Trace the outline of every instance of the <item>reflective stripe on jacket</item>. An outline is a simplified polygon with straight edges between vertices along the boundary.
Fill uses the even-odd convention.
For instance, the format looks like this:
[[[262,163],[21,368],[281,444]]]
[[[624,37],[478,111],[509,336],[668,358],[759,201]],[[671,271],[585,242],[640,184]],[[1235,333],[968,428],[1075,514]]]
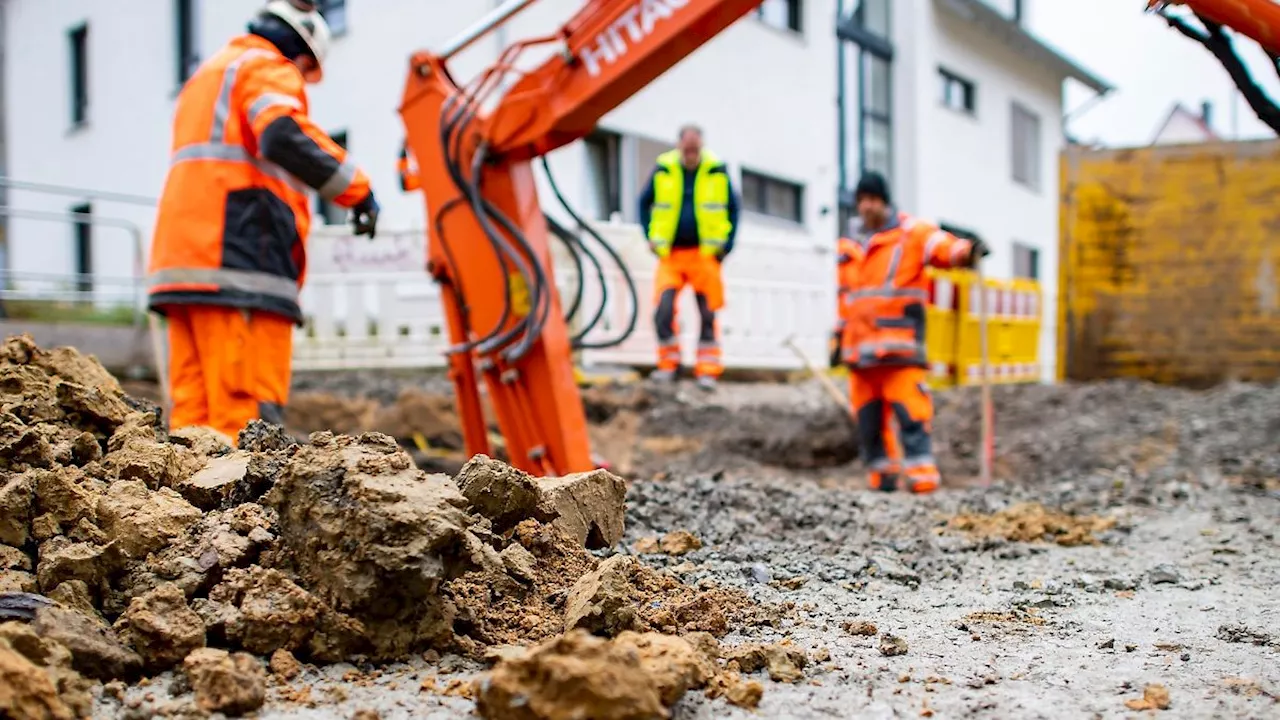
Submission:
[[[150,306],[158,312],[173,304],[209,304],[272,311],[301,323],[298,295],[306,277],[305,243],[311,223],[311,191],[342,207],[353,207],[370,194],[369,178],[348,159],[346,152],[308,118],[308,105],[302,73],[268,41],[253,34],[237,37],[198,69],[181,91],[176,105],[170,165],[157,215],[149,269]]]
[[[843,237],[839,246],[848,252],[847,261],[842,254],[839,273],[843,360],[849,367],[864,368],[891,365],[927,367],[925,351],[925,314],[929,282],[925,272],[927,265],[942,268],[956,267],[966,260],[971,246],[969,242],[955,237],[930,224],[917,221],[903,214],[892,216],[888,225],[860,243]]]
[[[715,255],[725,248],[732,226],[729,212],[730,188],[725,166],[712,152],[703,149],[701,161],[694,179],[694,209],[698,230],[700,254],[707,256]],[[653,177],[654,200],[647,234],[660,258],[670,254],[679,222],[683,194],[684,175],[680,150],[670,150],[657,157],[658,170]]]

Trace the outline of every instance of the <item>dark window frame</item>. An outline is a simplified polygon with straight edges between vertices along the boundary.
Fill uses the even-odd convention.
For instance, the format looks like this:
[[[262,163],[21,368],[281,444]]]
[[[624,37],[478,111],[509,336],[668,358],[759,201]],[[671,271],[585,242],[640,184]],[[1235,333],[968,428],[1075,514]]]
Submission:
[[[76,289],[81,292],[89,292],[93,290],[92,274],[93,270],[93,243],[92,222],[89,217],[82,216],[92,216],[92,204],[87,202],[75,205],[69,208],[73,221],[72,250],[76,279]]]
[[[71,121],[73,127],[79,127],[88,123],[89,88],[88,71],[88,38],[89,26],[87,20],[71,28],[68,32],[71,96]]]
[[[181,89],[199,65],[199,54],[197,49],[196,20],[196,0],[174,0],[176,84]]]
[[[1039,281],[1040,257],[1040,248],[1026,243],[1015,241],[1013,245],[1012,256],[1012,276],[1016,278],[1022,278]],[[1023,259],[1025,253],[1025,263]]]
[[[885,0],[884,11],[885,27],[881,29],[869,28],[865,23],[867,3],[875,0],[861,0],[855,12],[843,14],[837,25],[837,66],[840,162],[839,174],[840,188],[838,203],[840,211],[839,223],[842,233],[855,209],[853,190],[859,176],[868,171],[867,130],[869,125],[877,124],[885,127],[888,140],[886,168],[879,168],[891,183],[894,169],[893,68],[895,49],[891,39],[893,25],[892,14],[893,3]],[[872,58],[886,64],[888,68],[886,80],[887,110],[882,111],[871,108],[867,79]],[[848,75],[856,70],[845,61],[844,42],[851,43],[857,47],[857,62],[858,90],[855,109],[845,91]],[[856,177],[853,168],[848,167],[848,144],[854,141],[847,129],[850,116],[858,117],[858,164]]]
[[[317,194],[317,205],[316,214],[321,218],[323,226],[336,226],[345,225],[350,215],[346,208],[326,200]],[[349,135],[347,129],[343,129],[330,134],[331,139],[337,144],[345,149],[349,149]]]
[[[965,115],[976,117],[977,88],[975,82],[942,66],[938,66],[939,77],[942,83],[942,93],[941,104],[946,108]],[[952,90],[960,93],[959,105],[953,105],[951,96]]]
[[[1044,169],[1041,157],[1043,139],[1042,134],[1043,126],[1041,117],[1031,109],[1015,100],[1010,103],[1010,146],[1011,178],[1017,184],[1036,193],[1041,192],[1044,184]],[[1025,167],[1019,165],[1019,146],[1025,143],[1028,147],[1021,148],[1021,155]]]
[[[785,179],[770,174],[744,167],[741,171],[740,188],[739,192],[742,210],[753,214],[785,221],[804,226],[805,206],[805,187],[803,183]],[[795,210],[791,217],[770,211],[769,199],[773,192],[793,193],[792,200]]]
[[[805,30],[804,23],[804,0],[781,0],[787,3],[787,20],[785,26],[780,26],[768,21],[765,15],[765,4],[768,0],[756,6],[753,14],[759,21],[775,29],[803,35]]]
[[[606,221],[615,213],[623,214],[622,193],[622,157],[623,135],[615,131],[598,127],[584,138],[584,144],[596,147],[603,147],[605,160],[605,194],[607,206],[604,210],[605,216],[596,220]],[[590,149],[587,149],[587,162],[592,163]]]

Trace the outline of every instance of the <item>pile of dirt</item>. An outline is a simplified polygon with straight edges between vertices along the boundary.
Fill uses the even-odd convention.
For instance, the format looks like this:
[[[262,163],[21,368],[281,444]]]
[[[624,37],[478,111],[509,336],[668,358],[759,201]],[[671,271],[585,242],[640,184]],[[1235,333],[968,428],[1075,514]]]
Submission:
[[[308,662],[393,661],[430,649],[463,652],[481,660],[488,645],[542,642],[581,626],[612,635],[625,630],[724,633],[742,623],[771,621],[741,593],[709,587],[692,588],[625,555],[599,560],[586,547],[609,548],[622,537],[625,482],[605,471],[538,480],[484,455],[471,459],[456,478],[422,472],[394,439],[378,432],[352,436],[320,431],[301,444],[279,427],[253,422],[234,443],[202,428],[167,434],[153,405],[131,399],[97,362],[70,349],[41,350],[27,337],[14,337],[0,348],[0,607],[0,656],[0,675],[28,680],[25,695],[0,695],[0,711],[47,717],[85,716],[84,679],[129,681],[175,668],[183,670],[204,710],[243,714],[262,704],[263,657],[284,652]]]
[[[1076,516],[1049,509],[1038,503],[1021,503],[992,514],[960,514],[950,519],[946,524],[945,528],[983,537],[998,537],[1015,542],[1030,542],[1051,541],[1063,546],[1093,545],[1098,542],[1094,534],[1111,529],[1116,525],[1117,519],[1092,516]]]
[[[764,689],[758,681],[742,679],[736,658],[722,665],[723,656],[717,641],[709,635],[693,635],[685,638],[655,633],[624,632],[609,641],[580,630],[575,630],[523,653],[502,659],[494,669],[476,682],[477,713],[488,720],[554,720],[562,718],[596,718],[600,720],[641,720],[670,717],[669,710],[690,690],[703,689],[708,697],[725,697],[728,702],[748,709],[758,706]],[[774,646],[770,646],[771,655],[786,655]]]

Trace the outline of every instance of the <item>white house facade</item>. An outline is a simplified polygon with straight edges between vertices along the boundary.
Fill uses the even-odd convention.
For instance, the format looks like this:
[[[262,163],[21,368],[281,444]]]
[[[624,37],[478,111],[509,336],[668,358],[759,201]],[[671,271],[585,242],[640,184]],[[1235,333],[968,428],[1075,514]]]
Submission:
[[[596,135],[552,153],[551,162],[559,186],[586,217],[634,223],[639,192],[657,154],[669,147],[682,123],[702,126],[707,144],[727,161],[745,210],[736,248],[725,272],[820,284],[830,292],[829,312],[834,320],[833,247],[850,209],[850,190],[867,167],[887,173],[900,209],[976,232],[992,245],[991,276],[1033,276],[1044,284],[1043,373],[1053,377],[1057,228],[1057,154],[1062,144],[1062,86],[1069,78],[1104,92],[1104,83],[1048,48],[1021,27],[1031,3],[970,0],[769,0],[600,120]],[[155,210],[144,202],[159,195],[165,177],[174,99],[188,72],[243,28],[261,0],[0,0],[3,13],[5,168],[9,181],[4,260],[11,287],[43,287],[57,279],[105,296],[127,292],[140,271],[132,238],[147,243]],[[387,229],[422,229],[424,213],[420,195],[400,192],[395,167],[404,132],[397,111],[410,52],[440,47],[501,2],[490,0],[322,0],[336,35],[324,83],[309,90],[314,120],[344,142],[373,179]],[[569,18],[582,3],[571,0],[541,0],[468,50],[451,65],[461,79],[494,62],[500,49],[516,39],[547,33]],[[95,219],[92,225],[65,222],[69,211]]]

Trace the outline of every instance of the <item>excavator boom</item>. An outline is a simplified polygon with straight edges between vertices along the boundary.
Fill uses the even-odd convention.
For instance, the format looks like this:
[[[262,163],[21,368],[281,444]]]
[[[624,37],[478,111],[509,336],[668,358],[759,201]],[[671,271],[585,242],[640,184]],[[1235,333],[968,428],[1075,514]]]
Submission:
[[[1240,33],[1257,42],[1271,56],[1280,55],[1280,4],[1272,0],[1149,0],[1148,9],[1156,10],[1169,6],[1185,6],[1196,14]]]
[[[448,357],[468,454],[493,454],[479,384],[484,382],[510,463],[534,474],[555,475],[592,470],[599,465],[591,452],[572,356],[584,333],[571,334],[555,284],[546,223],[535,187],[532,160],[591,133],[599,119],[762,2],[758,0],[590,0],[553,35],[516,42],[503,53],[496,64],[463,86],[454,81],[447,68],[449,57],[536,0],[511,0],[441,53],[419,52],[412,56],[400,110],[406,133],[406,150],[416,164],[416,176],[404,188],[422,190],[428,217],[428,270],[441,286],[451,344]],[[539,45],[553,47],[551,57],[496,96],[523,49]]]

